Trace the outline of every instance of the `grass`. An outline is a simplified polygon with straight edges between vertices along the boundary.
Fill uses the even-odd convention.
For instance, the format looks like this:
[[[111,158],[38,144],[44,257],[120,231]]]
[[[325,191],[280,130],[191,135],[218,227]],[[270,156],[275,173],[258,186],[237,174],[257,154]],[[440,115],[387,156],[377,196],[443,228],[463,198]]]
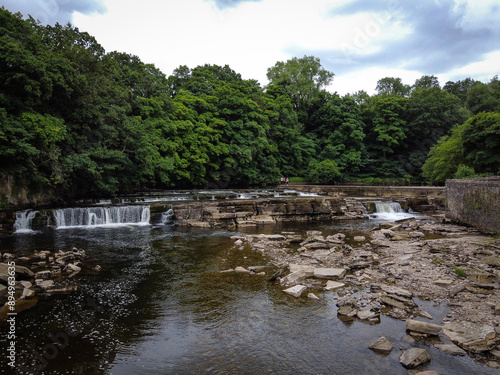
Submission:
[[[458,277],[461,277],[462,278],[466,276],[466,274],[465,270],[456,266],[453,266],[453,268]]]
[[[443,264],[443,262],[441,260],[437,259],[433,259],[433,263],[439,266]]]

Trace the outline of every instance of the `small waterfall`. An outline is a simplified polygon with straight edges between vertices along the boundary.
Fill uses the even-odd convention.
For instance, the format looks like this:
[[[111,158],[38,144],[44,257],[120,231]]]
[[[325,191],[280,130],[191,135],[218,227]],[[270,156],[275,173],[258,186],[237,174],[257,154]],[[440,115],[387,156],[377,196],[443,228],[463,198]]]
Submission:
[[[403,213],[404,211],[401,206],[398,202],[376,202],[375,204],[377,213]]]
[[[163,213],[162,214],[161,220],[162,224],[166,225],[170,225],[173,224],[174,216],[174,212],[172,208],[170,208],[170,209]]]
[[[148,225],[150,221],[150,206],[117,206],[115,207],[96,207],[59,209],[54,212],[56,223],[56,228],[87,227],[107,226],[128,225]]]
[[[39,211],[23,210],[25,211],[20,211],[16,212],[16,220],[13,226],[16,230],[15,233],[26,233],[33,232],[32,227],[32,221],[35,217],[38,212]]]

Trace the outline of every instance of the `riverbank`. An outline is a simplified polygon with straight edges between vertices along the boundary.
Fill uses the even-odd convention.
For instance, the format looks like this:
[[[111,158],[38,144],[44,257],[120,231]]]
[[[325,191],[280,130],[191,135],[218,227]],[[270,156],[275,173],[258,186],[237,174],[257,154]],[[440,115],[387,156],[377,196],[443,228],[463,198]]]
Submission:
[[[374,324],[379,323],[381,314],[410,322],[416,319],[424,324],[410,325],[406,342],[409,348],[423,343],[455,355],[469,355],[493,368],[500,367],[500,298],[500,240],[480,233],[474,229],[442,222],[442,218],[431,218],[419,219],[411,218],[395,223],[382,223],[355,236],[347,232],[325,236],[321,231],[309,231],[305,237],[291,232],[271,234],[245,235],[233,237],[237,249],[250,248],[271,257],[273,263],[279,270],[271,279],[276,281],[285,292],[297,298],[322,298],[320,293],[336,293],[339,319],[358,319]],[[432,301],[435,305],[447,306],[450,312],[441,318],[435,318],[419,306],[419,301]],[[438,326],[429,332],[425,322]]]

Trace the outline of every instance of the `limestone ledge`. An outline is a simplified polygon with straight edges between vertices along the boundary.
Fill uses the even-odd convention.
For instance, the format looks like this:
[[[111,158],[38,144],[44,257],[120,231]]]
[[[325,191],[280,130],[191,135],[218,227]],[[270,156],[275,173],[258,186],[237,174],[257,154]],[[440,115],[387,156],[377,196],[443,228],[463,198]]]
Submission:
[[[366,219],[365,208],[361,202],[349,198],[327,197],[305,197],[303,198],[282,198],[251,200],[240,200],[184,203],[174,205],[175,218],[174,223],[180,226],[207,227],[232,227],[274,223],[282,221],[308,221]]]

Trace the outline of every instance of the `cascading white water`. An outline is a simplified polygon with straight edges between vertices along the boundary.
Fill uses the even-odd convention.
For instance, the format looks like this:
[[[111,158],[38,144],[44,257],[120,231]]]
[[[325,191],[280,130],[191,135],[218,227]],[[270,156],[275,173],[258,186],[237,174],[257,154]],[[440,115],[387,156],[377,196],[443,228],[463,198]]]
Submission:
[[[54,212],[56,223],[56,228],[88,227],[107,226],[130,225],[148,225],[150,221],[150,206],[116,206],[114,207],[96,207],[59,209]]]
[[[388,221],[395,221],[415,216],[415,213],[406,213],[398,202],[374,202],[375,204],[376,211],[372,216],[376,218]]]
[[[23,210],[25,211],[20,211],[16,212],[16,220],[13,226],[16,230],[15,233],[26,233],[33,232],[32,227],[32,221],[35,217],[38,212],[39,211]]]
[[[376,212],[381,213],[403,213],[404,211],[401,206],[398,202],[376,202],[375,204],[376,208]]]
[[[170,208],[170,209],[163,213],[162,214],[161,220],[162,224],[167,225],[173,224],[174,214],[174,212],[172,208]]]

